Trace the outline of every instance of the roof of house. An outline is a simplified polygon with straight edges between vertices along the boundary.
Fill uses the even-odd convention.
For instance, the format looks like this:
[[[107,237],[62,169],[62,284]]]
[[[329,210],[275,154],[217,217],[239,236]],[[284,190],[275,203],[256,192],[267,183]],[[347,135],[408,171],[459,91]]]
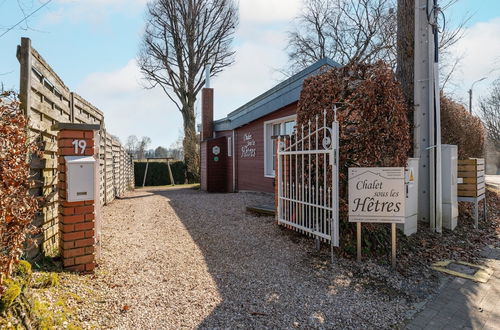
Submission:
[[[226,118],[214,121],[214,130],[217,131],[231,130],[255,120],[273,112],[283,107],[299,100],[300,94],[304,80],[309,76],[317,74],[324,66],[337,67],[341,65],[330,59],[324,58],[306,68],[284,81],[232,112],[228,114]]]

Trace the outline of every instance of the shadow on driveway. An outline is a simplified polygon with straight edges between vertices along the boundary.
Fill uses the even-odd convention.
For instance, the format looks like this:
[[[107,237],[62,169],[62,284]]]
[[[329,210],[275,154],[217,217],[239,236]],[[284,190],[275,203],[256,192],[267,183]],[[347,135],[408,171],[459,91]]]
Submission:
[[[331,265],[327,246],[320,253],[314,250],[314,241],[279,227],[273,217],[258,217],[245,213],[245,207],[250,204],[260,204],[273,203],[269,195],[248,193],[230,194],[210,194],[190,189],[150,189],[142,191],[165,197],[201,251],[210,274],[217,285],[222,301],[198,327],[203,328],[386,328],[401,322],[412,305],[405,296],[396,290],[379,285],[371,286],[356,279],[356,275],[340,264]]]

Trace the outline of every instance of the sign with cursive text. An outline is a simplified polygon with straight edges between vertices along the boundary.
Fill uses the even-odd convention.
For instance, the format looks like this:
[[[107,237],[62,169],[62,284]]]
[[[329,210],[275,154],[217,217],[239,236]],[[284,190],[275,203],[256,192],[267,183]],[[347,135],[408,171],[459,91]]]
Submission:
[[[349,222],[395,223],[405,223],[405,169],[393,167],[349,168],[348,190],[349,198]]]
[[[252,158],[256,156],[255,140],[253,139],[252,134],[248,133],[245,133],[243,137],[243,145],[241,148],[241,158]]]

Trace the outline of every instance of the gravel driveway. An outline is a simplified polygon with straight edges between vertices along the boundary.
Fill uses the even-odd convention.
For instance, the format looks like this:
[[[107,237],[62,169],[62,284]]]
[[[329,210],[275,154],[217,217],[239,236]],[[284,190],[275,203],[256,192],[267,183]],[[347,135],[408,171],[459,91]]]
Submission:
[[[327,247],[321,252],[314,251],[314,241],[278,227],[272,217],[258,217],[245,213],[245,205],[270,202],[270,196],[250,193],[228,194],[209,194],[191,189],[140,189],[103,208],[103,237],[102,260],[95,276],[90,279],[95,296],[80,305],[81,319],[97,326],[130,329],[231,328],[384,328],[400,323],[412,306],[404,287],[404,280],[380,267],[365,264],[369,277],[352,273],[352,262],[340,261],[331,266]]]

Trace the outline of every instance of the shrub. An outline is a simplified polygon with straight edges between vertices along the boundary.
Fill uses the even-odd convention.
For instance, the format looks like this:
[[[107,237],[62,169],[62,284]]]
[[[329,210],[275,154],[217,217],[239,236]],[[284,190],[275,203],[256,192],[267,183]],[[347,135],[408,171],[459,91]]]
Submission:
[[[145,185],[148,186],[154,186],[169,185],[171,184],[168,169],[166,162],[149,162],[147,175]],[[184,184],[186,181],[186,171],[185,167],[184,162],[180,161],[170,162],[170,165],[175,184]],[[135,186],[142,186],[146,164],[146,162],[134,162]]]
[[[12,276],[16,279],[22,288],[23,290],[30,284],[32,273],[32,269],[31,265],[28,261],[24,260],[20,260],[15,266]]]
[[[12,274],[13,265],[23,252],[23,246],[26,240],[35,230],[31,224],[35,214],[38,210],[38,199],[29,195],[30,183],[30,166],[28,160],[30,155],[37,152],[37,146],[28,139],[27,121],[21,110],[16,96],[12,93],[7,92],[0,95],[0,231],[1,235],[0,244],[0,294],[9,289],[1,285],[4,278],[8,278]]]
[[[410,131],[407,116],[407,108],[404,102],[401,90],[390,67],[381,62],[371,65],[354,64],[339,68],[335,68],[305,80],[298,105],[297,124],[307,126],[310,118],[314,124],[313,118],[317,115],[322,116],[323,111],[327,108],[327,121],[331,123],[334,119],[333,107],[335,103],[339,106],[337,116],[340,128],[339,200],[341,245],[343,251],[350,253],[355,251],[355,226],[348,223],[348,201],[347,197],[348,167],[406,167],[410,146]],[[369,234],[365,236],[365,245],[379,247],[387,242],[387,226],[365,224],[365,231]]]
[[[0,299],[0,313],[2,313],[6,311],[12,304],[15,300],[21,293],[21,288],[16,281],[11,280],[7,279],[8,280],[5,280],[3,284],[5,288],[4,289],[2,295]]]
[[[452,144],[458,146],[458,159],[476,158],[480,158],[484,157],[485,131],[483,124],[479,118],[469,113],[464,106],[456,102],[446,95],[441,94],[441,120],[442,144]]]
[[[20,260],[16,266],[13,275],[16,276],[20,277],[25,280],[32,276],[32,267],[31,265],[28,261],[24,260]]]
[[[37,277],[33,286],[33,287],[38,288],[48,288],[57,286],[59,283],[59,278],[57,274],[55,273],[49,272],[51,273],[44,273]]]

